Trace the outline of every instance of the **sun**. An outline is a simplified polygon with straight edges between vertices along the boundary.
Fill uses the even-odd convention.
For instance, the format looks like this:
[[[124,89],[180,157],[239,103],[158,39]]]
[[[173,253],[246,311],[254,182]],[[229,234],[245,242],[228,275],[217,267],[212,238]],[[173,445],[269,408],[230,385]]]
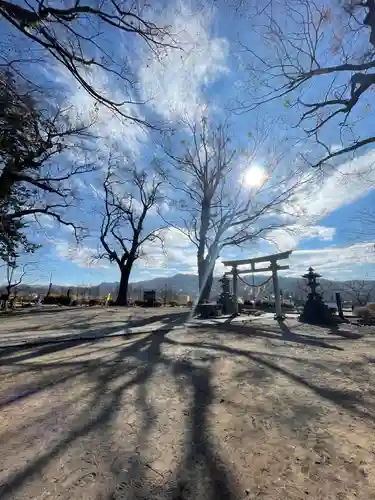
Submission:
[[[259,165],[254,164],[248,169],[244,172],[242,183],[244,186],[253,188],[254,187],[260,187],[264,184],[268,177],[265,169]]]

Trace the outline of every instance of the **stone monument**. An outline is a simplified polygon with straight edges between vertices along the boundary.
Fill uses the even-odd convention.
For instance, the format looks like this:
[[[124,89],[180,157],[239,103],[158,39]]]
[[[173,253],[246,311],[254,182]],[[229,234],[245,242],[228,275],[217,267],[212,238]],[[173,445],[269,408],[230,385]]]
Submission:
[[[300,316],[299,320],[307,323],[321,325],[330,324],[334,321],[332,313],[324,302],[321,294],[316,291],[317,287],[320,285],[317,281],[321,276],[310,267],[307,273],[301,276],[307,280],[307,286],[311,289],[304,307],[303,311]]]
[[[220,281],[222,289],[222,293],[220,295],[218,302],[222,307],[222,312],[225,314],[231,314],[234,312],[233,309],[233,298],[231,293],[230,292],[230,282],[229,278],[225,275],[218,281]]]

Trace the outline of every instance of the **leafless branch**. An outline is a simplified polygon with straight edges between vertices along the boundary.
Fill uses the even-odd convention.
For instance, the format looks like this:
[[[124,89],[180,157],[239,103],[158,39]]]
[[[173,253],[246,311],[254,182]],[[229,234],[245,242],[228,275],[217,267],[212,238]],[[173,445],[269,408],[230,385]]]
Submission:
[[[249,54],[249,73],[253,80],[249,83],[250,99],[239,99],[238,112],[249,112],[260,106],[284,98],[284,106],[301,110],[300,119],[296,126],[303,127],[308,137],[315,138],[320,146],[324,143],[319,136],[330,124],[338,130],[347,128],[355,123],[355,118],[350,119],[354,113],[373,113],[370,94],[375,89],[375,0],[359,1],[349,1],[344,4],[346,15],[342,6],[335,7],[331,5],[308,0],[273,0],[267,4],[258,17],[259,31],[264,47],[262,54],[258,54],[255,48],[241,43],[242,51]],[[352,141],[335,152],[326,154],[321,160],[311,162],[312,166],[319,167],[338,157],[358,150],[375,143],[374,134],[367,137],[354,137]],[[309,101],[309,95],[316,95],[315,88],[321,89],[321,98]],[[282,18],[276,14],[281,8],[284,12]],[[357,39],[364,43],[356,43]]]
[[[240,246],[252,240],[259,238],[268,231],[281,225],[279,218],[270,215],[283,207],[294,191],[296,182],[284,182],[285,186],[279,181],[275,186],[265,174],[265,179],[257,189],[247,188],[240,182],[240,173],[235,169],[238,162],[238,154],[231,145],[229,125],[211,126],[204,117],[200,123],[184,123],[191,135],[191,139],[183,140],[181,146],[165,147],[164,149],[178,175],[169,174],[169,181],[174,190],[181,194],[181,200],[176,205],[182,214],[180,225],[172,221],[171,225],[178,228],[197,248],[197,257],[199,284],[202,291],[201,300],[208,299],[215,262],[221,250],[228,245]]]
[[[147,17],[148,6],[143,9],[135,3],[122,0],[105,0],[95,4],[82,0],[74,1],[70,7],[65,5],[57,6],[46,5],[44,0],[35,0],[33,8],[29,3],[21,5],[10,1],[0,0],[0,15],[14,31],[33,43],[64,66],[84,89],[98,102],[119,113],[124,117],[142,125],[152,126],[149,122],[129,113],[126,104],[135,103],[133,99],[118,101],[107,95],[88,79],[88,72],[96,68],[121,80],[129,94],[134,92],[135,86],[128,64],[121,57],[121,52],[117,45],[110,54],[106,41],[111,35],[116,41],[121,35],[126,36],[125,44],[137,39],[143,40],[157,58],[160,52],[177,47],[170,27],[166,24],[158,26]]]

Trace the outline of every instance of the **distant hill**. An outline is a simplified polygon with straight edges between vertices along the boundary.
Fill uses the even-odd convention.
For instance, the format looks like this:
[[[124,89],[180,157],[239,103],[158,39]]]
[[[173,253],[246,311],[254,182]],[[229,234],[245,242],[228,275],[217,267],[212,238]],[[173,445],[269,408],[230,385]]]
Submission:
[[[198,276],[191,274],[178,274],[168,277],[161,277],[130,283],[130,297],[134,299],[142,299],[144,290],[155,290],[159,298],[167,294],[168,299],[179,298],[186,300],[187,295],[193,299],[198,295]],[[356,281],[346,282],[332,281],[321,279],[321,290],[326,301],[335,300],[335,292],[340,292],[344,300],[352,300],[355,295],[349,288],[348,283],[354,284],[354,288],[357,288],[357,293],[363,286],[363,295],[369,296],[369,300],[375,301],[375,281]],[[96,297],[103,297],[111,293],[113,297],[117,293],[118,282],[103,282],[96,286],[89,287],[71,287],[53,285],[52,292],[65,294],[70,287],[72,294]],[[306,295],[306,282],[301,278],[285,277],[281,276],[279,281],[284,297],[290,296],[296,300],[304,299]],[[251,296],[252,286],[252,275],[244,277],[244,282],[239,280],[239,296],[246,298]],[[47,286],[35,286],[21,285],[18,293],[37,293],[41,295],[47,293]],[[212,299],[217,298],[221,290],[219,279],[215,277],[212,289]],[[270,296],[273,292],[272,279],[263,288],[262,296]],[[261,284],[270,277],[260,275],[254,275],[254,284]]]

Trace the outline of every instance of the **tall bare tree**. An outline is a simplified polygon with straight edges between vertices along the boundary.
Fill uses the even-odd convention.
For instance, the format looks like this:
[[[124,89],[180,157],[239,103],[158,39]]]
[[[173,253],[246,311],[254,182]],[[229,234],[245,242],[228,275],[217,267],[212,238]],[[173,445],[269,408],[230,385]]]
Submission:
[[[22,3],[0,0],[0,22],[6,30],[24,38],[20,41],[25,49],[12,60],[7,60],[15,69],[29,60],[28,50],[35,48],[46,55],[51,56],[67,69],[80,85],[98,102],[118,112],[123,116],[141,124],[149,124],[135,114],[129,114],[129,104],[135,104],[136,80],[127,59],[130,53],[125,56],[121,47],[135,46],[137,39],[142,40],[157,56],[159,51],[167,47],[175,47],[169,25],[163,23],[159,25],[154,22],[155,14],[151,6],[142,2],[123,0],[74,0],[51,2],[47,0],[37,0]],[[108,77],[121,82],[121,86],[129,97],[123,101],[119,101],[103,91],[89,75],[92,69],[98,69],[104,72]]]
[[[363,280],[352,280],[354,281],[345,282],[344,287],[345,292],[351,297],[353,302],[357,305],[364,306],[373,298],[374,294],[374,289],[375,289],[373,281]]]
[[[200,123],[186,124],[192,139],[183,142],[183,150],[181,154],[174,153],[172,149],[167,149],[167,154],[179,174],[177,178],[170,177],[173,188],[182,194],[182,198],[177,205],[182,214],[180,230],[184,232],[197,249],[197,261],[201,302],[208,300],[212,286],[215,263],[222,249],[228,246],[239,246],[262,237],[266,237],[272,229],[280,228],[284,225],[275,214],[284,212],[286,203],[295,190],[295,177],[290,175],[272,180],[272,168],[264,171],[264,179],[261,172],[255,169],[254,174],[258,177],[250,187],[245,183],[252,180],[245,177],[252,174],[250,169],[240,173],[238,166],[241,160],[239,152],[232,148],[229,133],[229,127],[225,125],[210,127],[207,119],[203,118]],[[247,158],[247,162],[251,164],[251,158]]]
[[[246,43],[241,46],[249,54],[248,67],[251,77],[248,83],[249,97],[241,100],[241,111],[252,111],[260,105],[282,99],[284,106],[300,116],[295,127],[303,128],[307,135],[316,142],[317,157],[309,160],[312,166],[318,167],[344,154],[352,153],[375,143],[375,134],[365,134],[366,127],[358,128],[357,123],[367,117],[373,120],[374,112],[372,93],[375,89],[375,0],[349,0],[341,2],[301,0],[265,0],[256,4],[254,12],[256,20],[256,31],[261,38],[260,48]],[[328,131],[332,141],[332,131],[336,127],[338,139],[334,145],[327,140],[325,135]]]
[[[77,223],[66,218],[67,209],[73,201],[74,195],[71,182],[74,177],[93,170],[92,165],[85,160],[86,143],[90,137],[88,130],[90,124],[71,123],[68,113],[60,108],[52,110],[44,106],[38,96],[28,88],[24,88],[11,71],[0,73],[0,126],[1,130],[0,149],[0,253],[11,253],[19,245],[26,247],[28,242],[22,232],[28,219],[42,215],[48,215],[60,223],[77,229]],[[68,150],[72,158],[77,154],[77,160],[70,161],[65,154]],[[33,246],[28,247],[31,251]]]
[[[117,264],[120,271],[120,282],[115,305],[127,305],[129,280],[134,263],[142,256],[142,247],[147,241],[151,242],[161,238],[159,234],[161,228],[148,224],[148,220],[151,210],[156,208],[160,201],[162,181],[159,175],[134,168],[125,171],[119,168],[114,169],[111,160],[106,175],[103,185],[104,191],[104,210],[100,234],[100,241],[104,251],[99,256],[104,257]]]

